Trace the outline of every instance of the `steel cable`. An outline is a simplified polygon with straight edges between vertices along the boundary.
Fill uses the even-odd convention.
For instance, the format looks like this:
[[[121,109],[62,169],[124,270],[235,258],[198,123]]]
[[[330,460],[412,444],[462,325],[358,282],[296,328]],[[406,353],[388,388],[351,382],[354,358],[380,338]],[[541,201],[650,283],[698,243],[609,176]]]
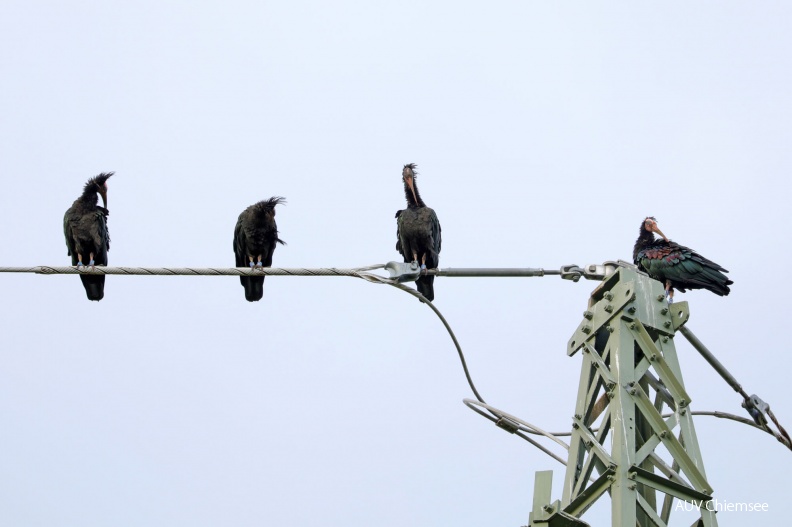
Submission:
[[[250,277],[263,276],[345,276],[359,278],[372,283],[389,285],[406,292],[417,298],[431,309],[443,323],[457,350],[468,384],[478,400],[484,403],[473,382],[461,347],[451,327],[437,307],[419,292],[392,279],[369,272],[378,269],[383,269],[385,264],[374,264],[355,268],[278,268],[268,267],[246,268],[165,268],[84,266],[80,268],[68,266],[0,267],[0,273],[31,273],[47,275],[64,274],[91,275],[157,276],[246,276]]]

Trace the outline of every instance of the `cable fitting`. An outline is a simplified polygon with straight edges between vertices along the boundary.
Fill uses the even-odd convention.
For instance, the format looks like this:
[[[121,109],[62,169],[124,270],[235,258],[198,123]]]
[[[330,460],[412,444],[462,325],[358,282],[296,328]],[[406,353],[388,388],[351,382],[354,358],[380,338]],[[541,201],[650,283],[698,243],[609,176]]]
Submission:
[[[389,273],[389,278],[400,283],[417,281],[421,274],[421,270],[417,262],[408,263],[391,261],[387,263],[384,267]]]
[[[561,267],[561,278],[567,280],[571,280],[574,282],[578,282],[585,271],[576,265],[565,265]]]
[[[496,422],[496,425],[501,428],[512,434],[516,433],[520,429],[518,424],[511,420],[504,417],[500,417]]]

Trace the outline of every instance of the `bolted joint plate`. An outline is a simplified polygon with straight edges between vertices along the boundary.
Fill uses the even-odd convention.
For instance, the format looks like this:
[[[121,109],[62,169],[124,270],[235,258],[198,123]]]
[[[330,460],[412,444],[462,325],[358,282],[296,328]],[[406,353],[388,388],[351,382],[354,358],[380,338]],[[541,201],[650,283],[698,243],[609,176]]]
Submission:
[[[583,320],[568,342],[567,353],[571,357],[587,342],[591,342],[599,330],[617,317],[627,320],[640,320],[643,325],[654,329],[663,336],[673,336],[675,331],[687,320],[687,302],[682,302],[669,306],[665,300],[664,290],[661,283],[629,267],[621,267],[593,291],[589,302],[589,308],[583,315]]]
[[[620,313],[627,305],[632,303],[635,298],[633,282],[621,282],[615,284],[601,295],[593,305],[590,304],[589,308],[583,315],[583,320],[569,341],[567,351],[568,355],[573,355],[591,339],[595,336],[599,329]],[[594,300],[594,294],[591,299]]]
[[[682,302],[675,303],[669,306],[671,314],[672,319],[673,327],[675,331],[684,325],[688,321],[690,314],[687,300]]]

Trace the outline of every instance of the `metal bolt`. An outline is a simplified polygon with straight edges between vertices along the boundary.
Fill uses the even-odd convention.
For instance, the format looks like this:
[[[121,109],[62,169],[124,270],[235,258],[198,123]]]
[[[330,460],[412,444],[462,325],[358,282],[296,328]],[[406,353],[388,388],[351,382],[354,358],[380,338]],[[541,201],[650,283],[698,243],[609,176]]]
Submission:
[[[549,513],[553,512],[554,508],[550,505],[546,505],[542,507],[545,512]]]
[[[671,321],[667,321],[664,323],[664,327],[668,328],[671,327],[672,324]]]
[[[669,339],[667,336],[664,336],[662,339],[663,342],[666,343],[670,340]]]
[[[609,325],[607,325],[606,328],[607,331],[611,333],[613,333],[615,330],[615,328]]]
[[[590,334],[592,330],[592,328],[590,325],[586,325],[581,329],[583,333],[588,334]]]
[[[589,319],[587,320],[592,320],[594,315],[593,312],[589,311],[585,311],[583,314],[584,318]]]
[[[631,330],[635,330],[637,327],[638,326],[634,323],[631,323],[629,326],[629,327]]]
[[[662,295],[658,295],[657,298],[658,301],[663,301],[665,298],[665,296],[661,294]]]
[[[602,296],[609,301],[611,301],[612,300],[614,296],[612,292],[607,292]]]
[[[609,313],[613,312],[613,306],[611,305],[606,305],[604,308],[605,311]]]
[[[659,435],[660,438],[666,438],[668,436],[668,432],[664,430],[665,431],[661,431]]]
[[[661,312],[662,315],[664,315],[668,314],[669,311],[668,308],[662,308],[660,312]]]
[[[636,312],[636,308],[635,306],[631,306],[627,308],[628,313],[633,314]]]
[[[658,360],[658,358],[656,354],[652,354],[648,357],[650,362],[654,362]]]
[[[629,490],[634,490],[636,489],[636,485],[635,484],[631,484],[627,485],[627,487]]]

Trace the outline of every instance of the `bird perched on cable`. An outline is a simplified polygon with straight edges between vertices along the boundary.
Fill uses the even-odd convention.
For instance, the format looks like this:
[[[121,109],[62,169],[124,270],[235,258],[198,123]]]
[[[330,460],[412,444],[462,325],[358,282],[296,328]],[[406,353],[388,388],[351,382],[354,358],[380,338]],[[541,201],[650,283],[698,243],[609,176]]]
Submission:
[[[63,223],[65,239],[67,247],[67,255],[72,256],[72,265],[81,270],[85,270],[87,256],[87,266],[93,269],[95,265],[106,266],[108,262],[108,255],[110,240],[107,224],[107,219],[109,212],[107,208],[107,181],[114,173],[110,172],[101,174],[88,180],[84,187],[82,194],[65,213]],[[104,295],[105,275],[82,275],[80,277],[89,300],[98,301],[102,299]],[[98,195],[102,196],[103,206],[98,206]]]
[[[396,211],[397,227],[397,238],[396,249],[403,257],[405,262],[420,262],[421,269],[433,269],[438,267],[441,248],[441,227],[437,216],[433,209],[426,206],[421,197],[417,186],[415,169],[418,167],[413,163],[403,166],[402,178],[407,205],[407,209]],[[416,283],[418,291],[431,302],[434,298],[433,286],[434,276],[427,275],[419,277]]]
[[[286,244],[278,236],[277,226],[275,220],[275,206],[279,204],[285,204],[285,197],[273,197],[268,200],[261,201],[248,207],[239,215],[234,232],[233,247],[237,267],[249,267],[256,269],[271,267],[273,254],[277,243]],[[263,290],[264,276],[258,277],[251,277],[241,276],[240,281],[245,290],[245,297],[249,302],[259,301],[263,296]]]
[[[673,299],[674,289],[684,292],[688,289],[706,289],[720,296],[727,296],[731,290],[727,287],[733,283],[725,274],[727,270],[689,248],[678,244],[668,239],[658,227],[655,217],[647,217],[641,224],[639,236],[635,243],[633,254],[634,263],[647,272],[649,276],[664,283],[667,297],[670,303]],[[655,239],[656,232],[662,239]]]

